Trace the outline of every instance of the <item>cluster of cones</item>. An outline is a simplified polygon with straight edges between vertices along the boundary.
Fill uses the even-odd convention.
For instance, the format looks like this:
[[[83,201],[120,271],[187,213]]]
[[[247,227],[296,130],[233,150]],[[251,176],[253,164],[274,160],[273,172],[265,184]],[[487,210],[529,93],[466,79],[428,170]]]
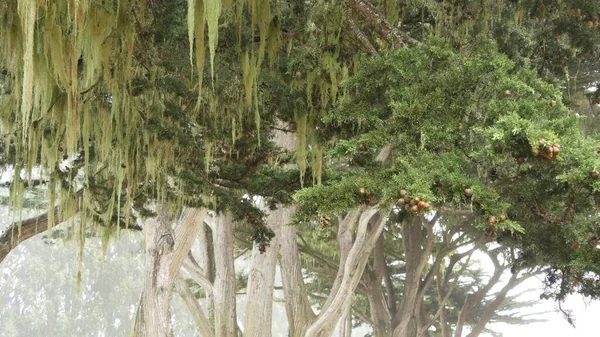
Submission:
[[[501,215],[497,217],[495,216],[490,216],[488,219],[488,227],[485,232],[486,236],[491,237],[489,238],[495,239],[497,236],[496,230],[495,226],[497,222],[501,223],[506,221],[506,217],[505,215]]]
[[[401,198],[397,200],[397,205],[403,209],[407,212],[415,214],[421,211],[427,211],[431,209],[431,203],[425,201],[418,197],[413,197],[409,196],[405,190],[401,190],[400,194]]]
[[[556,157],[560,152],[560,144],[554,143],[556,144],[548,144],[543,138],[539,138],[538,141],[539,147],[531,147],[531,154],[535,157],[540,157],[544,160],[550,160]]]

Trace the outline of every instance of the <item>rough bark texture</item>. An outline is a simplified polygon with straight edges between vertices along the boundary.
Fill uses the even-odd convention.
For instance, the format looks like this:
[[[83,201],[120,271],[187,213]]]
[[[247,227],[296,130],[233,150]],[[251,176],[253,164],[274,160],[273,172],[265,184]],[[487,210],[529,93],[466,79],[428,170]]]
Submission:
[[[260,252],[258,245],[254,244],[250,269],[248,278],[247,295],[247,302],[244,321],[244,337],[271,337],[273,294],[276,267],[279,250],[279,239],[281,235],[281,227],[287,223],[292,212],[291,208],[281,207],[273,211],[269,211],[267,218],[267,225],[274,231],[275,236],[271,241],[270,245],[264,253]]]
[[[370,311],[374,337],[385,337],[389,336],[391,329],[391,322],[390,311],[388,308],[388,304],[382,290],[382,282],[386,273],[385,257],[384,252],[384,236],[382,234],[377,241],[373,254],[373,263],[369,272],[363,275]],[[386,287],[391,283],[391,279],[386,283]],[[393,293],[389,294],[393,301]]]
[[[336,277],[337,288],[334,282],[334,287],[321,311],[312,325],[306,330],[305,337],[330,336],[333,330],[347,307],[351,305],[352,295],[362,276],[365,266],[379,236],[380,236],[387,218],[384,216],[374,217],[379,211],[378,209],[371,207],[361,213],[356,232],[356,237],[349,250],[340,243],[340,250],[348,252],[346,258],[340,253],[340,269],[342,272],[341,279]],[[355,221],[347,221],[345,219],[340,224],[340,228],[338,231],[338,240],[343,239],[354,227]],[[351,218],[355,218],[356,209],[350,214]],[[385,210],[382,210],[383,214],[387,214]],[[372,219],[376,220],[371,223]]]
[[[201,229],[197,237],[199,244],[199,249],[197,261],[195,265],[198,269],[198,275],[203,276],[208,282],[209,287],[205,288],[206,300],[208,311],[208,315],[211,320],[214,318],[214,301],[213,296],[214,292],[213,285],[215,278],[215,272],[214,241],[213,233],[210,227],[206,223]]]
[[[166,214],[166,210],[161,210],[159,217],[150,219],[145,222],[144,229],[146,246],[145,257],[145,277],[144,286],[134,328],[134,336],[145,337],[169,337],[173,336],[171,325],[170,306],[174,282],[184,259],[187,255],[200,228],[206,211],[198,209],[186,209],[183,213],[181,220],[174,230]]]
[[[215,274],[213,298],[214,302],[214,317],[215,337],[231,337],[236,336],[237,332],[236,309],[235,276],[233,246],[234,244],[232,218],[228,212],[222,214],[218,214],[210,224],[214,237],[214,253],[216,270]]]
[[[289,333],[289,337],[303,337],[307,328],[310,324],[315,319],[315,315],[311,308],[303,278],[301,265],[296,235],[296,226],[284,226],[281,228],[280,249],[280,267],[284,292],[286,313],[288,319]]]
[[[422,275],[433,244],[433,235],[430,224],[425,224],[425,220],[421,217],[415,217],[413,222],[409,223],[404,223],[402,229],[402,239],[404,247],[404,252],[406,268],[406,276],[402,302],[393,322],[394,329],[393,334],[394,337],[404,337],[415,336],[417,333],[417,321],[420,285]],[[424,223],[428,233],[426,242],[424,242],[423,227]]]
[[[339,332],[339,337],[351,337],[352,335],[352,305],[349,305],[349,306],[345,308],[345,311],[340,321],[339,326],[340,327]]]

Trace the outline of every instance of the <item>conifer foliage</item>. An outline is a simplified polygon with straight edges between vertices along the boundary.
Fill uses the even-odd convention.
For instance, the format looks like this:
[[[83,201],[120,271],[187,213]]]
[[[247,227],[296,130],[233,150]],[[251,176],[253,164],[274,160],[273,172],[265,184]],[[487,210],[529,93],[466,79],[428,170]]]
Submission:
[[[394,226],[407,226],[429,212],[464,211],[475,213],[475,232],[516,251],[511,261],[514,272],[537,266],[548,266],[546,298],[562,299],[571,292],[600,297],[600,220],[600,138],[583,134],[558,84],[567,79],[573,66],[598,61],[600,3],[588,0],[402,0],[280,1],[258,0],[9,0],[0,2],[0,161],[18,172],[11,184],[11,206],[21,210],[25,191],[38,183],[33,168],[40,168],[42,183],[48,187],[48,225],[79,213],[84,231],[99,225],[127,229],[139,219],[157,216],[157,210],[168,210],[171,219],[185,207],[209,209],[251,227],[251,238],[264,254],[275,234],[267,222],[268,212],[283,205],[297,208],[293,221],[297,226],[339,226],[348,218],[360,223],[364,230]],[[288,149],[276,140],[281,133],[296,137]],[[368,258],[377,237],[368,237],[362,249]],[[394,336],[403,336],[409,327],[393,323]],[[365,223],[358,214],[378,215]],[[268,207],[257,207],[256,196]]]

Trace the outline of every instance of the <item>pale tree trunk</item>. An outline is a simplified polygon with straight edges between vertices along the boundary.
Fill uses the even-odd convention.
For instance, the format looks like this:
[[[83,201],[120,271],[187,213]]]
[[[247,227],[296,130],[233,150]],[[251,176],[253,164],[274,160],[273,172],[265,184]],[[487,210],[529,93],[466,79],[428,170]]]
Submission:
[[[237,335],[236,307],[235,276],[233,247],[234,245],[232,217],[228,212],[214,216],[214,221],[209,222],[214,238],[215,275],[213,296],[214,304],[214,319],[215,337],[233,337]]]
[[[209,225],[204,225],[198,236],[198,241],[200,244],[200,250],[197,262],[200,268],[200,272],[210,283],[212,285],[215,279],[215,272],[216,268],[215,263],[215,255],[213,233]],[[212,321],[214,318],[214,303],[213,296],[214,290],[211,286],[211,289],[205,288],[205,291],[209,317]]]
[[[402,224],[402,239],[404,250],[406,274],[402,301],[393,322],[395,327],[393,333],[393,337],[407,337],[416,336],[418,331],[417,320],[420,288],[421,278],[433,245],[434,239],[432,228],[432,224],[426,222],[421,215],[415,218],[409,223]],[[423,233],[423,224],[427,231],[427,239],[425,240]]]
[[[214,247],[213,234],[211,228],[206,224],[204,224],[198,233],[197,238],[199,245],[198,253],[195,257],[191,251],[184,263],[183,267],[189,277],[202,287],[204,291],[206,304],[208,309],[208,316],[212,323],[214,316],[214,305],[213,296],[214,290],[213,285],[215,277],[215,266]]]
[[[314,321],[315,315],[310,305],[302,273],[302,268],[297,241],[297,237],[296,226],[283,226],[280,230],[280,268],[285,302],[285,306],[288,324],[288,337],[303,337],[307,327]],[[277,120],[276,129],[274,133],[274,142],[282,149],[286,151],[293,152],[297,150],[299,141],[295,132],[285,132],[280,130],[289,130],[293,129],[287,123]],[[287,164],[286,167],[291,168],[295,167],[295,164]]]
[[[179,222],[174,230],[165,209],[159,209],[159,217],[146,220],[143,230],[144,231],[146,248],[145,253],[145,280],[134,328],[133,336],[146,337],[169,337],[173,336],[171,324],[170,305],[175,279],[184,260],[191,247],[204,219],[206,212],[200,209],[185,209]]]
[[[352,296],[362,276],[365,266],[377,240],[381,234],[387,218],[387,209],[380,216],[373,218],[380,211],[372,206],[363,211],[362,207],[353,211],[339,224],[338,233],[338,241],[340,245],[340,269],[331,292],[316,320],[306,331],[305,337],[313,337],[330,336],[343,313],[351,304]],[[356,239],[348,245],[347,237],[352,235],[352,230],[360,213],[360,216],[356,230]]]
[[[340,321],[339,327],[340,325],[339,337],[351,337],[352,335],[352,302],[350,305],[345,308],[345,311]]]
[[[391,319],[390,312],[383,294],[382,283],[386,269],[384,249],[384,235],[382,234],[377,241],[373,253],[373,264],[369,272],[365,271],[363,275],[366,290],[366,294],[369,305],[373,331],[373,337],[388,337],[391,330]],[[388,281],[391,283],[391,279]]]
[[[192,280],[202,287],[205,293],[209,313],[207,318],[196,299],[191,297],[185,283],[178,285],[178,291],[188,306],[200,331],[207,331],[209,337],[234,337],[240,333],[237,326],[234,259],[233,248],[234,244],[232,216],[228,213],[220,213],[207,220],[208,225],[201,228],[197,236],[200,244],[197,259],[190,253],[184,262],[183,269]],[[210,328],[204,327],[208,320]]]
[[[266,220],[268,227],[275,233],[275,237],[271,241],[265,252],[261,253],[257,244],[255,243],[253,249],[247,287],[247,303],[245,311],[244,326],[244,337],[271,337],[272,329],[272,313],[274,282],[277,262],[277,258],[279,253],[279,241],[281,234],[281,227],[286,224],[292,213],[292,208],[281,207],[277,209],[269,212]]]
[[[280,266],[285,302],[286,313],[288,320],[289,337],[303,337],[307,328],[315,320],[315,315],[311,308],[303,278],[300,258],[296,235],[296,226],[284,226],[281,228],[280,249]]]
[[[441,318],[439,323],[441,332],[441,337],[450,337],[450,327],[448,321],[447,315],[447,311],[445,307],[445,301],[443,300],[446,294],[443,284],[444,284],[443,279],[442,273],[441,269],[438,268],[436,278],[437,296],[437,300],[440,306],[438,309],[440,313],[439,317]]]

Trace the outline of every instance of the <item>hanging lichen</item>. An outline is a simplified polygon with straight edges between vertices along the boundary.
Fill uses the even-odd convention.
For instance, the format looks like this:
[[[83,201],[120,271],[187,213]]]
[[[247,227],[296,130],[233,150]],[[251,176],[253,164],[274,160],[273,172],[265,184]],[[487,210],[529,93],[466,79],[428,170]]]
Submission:
[[[196,0],[195,13],[195,26],[196,46],[195,50],[196,54],[196,65],[198,76],[198,91],[199,95],[198,100],[198,104],[200,104],[202,100],[201,98],[205,61],[205,19],[204,0]]]
[[[315,144],[315,151],[313,152],[312,167],[313,184],[320,185],[322,180],[323,158],[324,153],[325,149],[325,146],[321,144]]]
[[[37,0],[24,0],[18,2],[18,11],[22,28],[25,33],[24,40],[23,63],[23,87],[21,97],[21,111],[23,127],[29,127],[29,122],[31,114],[34,83],[34,71],[35,71],[33,59],[34,55],[34,35],[37,11]],[[28,135],[23,133],[23,139]]]
[[[212,159],[213,144],[211,142],[207,142],[205,145],[205,153],[204,162],[205,172],[209,172]]]
[[[214,81],[214,59],[216,50],[216,46],[218,41],[218,24],[219,18],[221,14],[221,0],[205,0],[204,5],[206,20],[208,27],[208,36],[209,54],[211,66],[211,77]]]
[[[254,105],[255,103],[254,110],[254,119],[256,132],[256,136],[258,141],[258,147],[260,148],[261,144],[260,137],[260,130],[261,120],[259,106],[258,87],[254,86]]]
[[[188,0],[187,15],[187,28],[188,32],[189,54],[190,64],[193,68],[194,63],[193,59],[194,49],[194,37],[196,30],[195,24],[196,12],[196,0]]]
[[[298,167],[300,173],[300,177],[301,185],[303,185],[304,177],[305,171],[306,173],[307,163],[307,114],[303,114],[300,116],[295,116],[295,122],[297,126],[297,131],[298,145],[296,153],[296,163]]]

